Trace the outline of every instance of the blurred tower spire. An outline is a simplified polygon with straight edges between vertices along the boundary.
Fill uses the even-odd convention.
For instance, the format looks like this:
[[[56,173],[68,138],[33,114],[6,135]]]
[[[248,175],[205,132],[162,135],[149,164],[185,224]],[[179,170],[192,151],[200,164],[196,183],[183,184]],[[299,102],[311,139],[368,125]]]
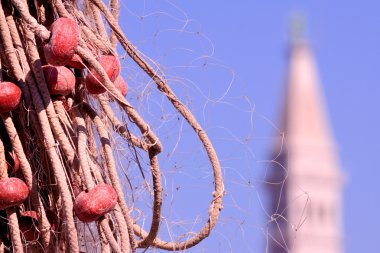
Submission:
[[[284,136],[275,144],[274,153],[275,160],[270,172],[268,188],[270,198],[272,218],[269,224],[269,233],[268,237],[269,253],[342,253],[342,227],[341,220],[342,206],[342,174],[339,163],[334,139],[332,134],[318,74],[311,48],[304,36],[305,22],[298,19],[292,22],[291,37],[289,49],[285,99],[283,104],[281,126]]]
[[[291,18],[290,31],[290,40],[294,42],[295,41],[297,41],[304,40],[306,36],[306,27],[305,16],[303,12],[297,12],[293,14]]]

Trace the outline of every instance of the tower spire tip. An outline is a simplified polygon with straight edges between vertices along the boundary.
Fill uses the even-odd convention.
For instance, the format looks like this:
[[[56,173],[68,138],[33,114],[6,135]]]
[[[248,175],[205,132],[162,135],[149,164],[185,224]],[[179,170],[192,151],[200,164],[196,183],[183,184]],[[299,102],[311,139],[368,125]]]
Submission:
[[[291,17],[290,30],[290,41],[293,42],[304,41],[306,36],[306,18],[304,12],[297,11],[299,12],[294,12]]]

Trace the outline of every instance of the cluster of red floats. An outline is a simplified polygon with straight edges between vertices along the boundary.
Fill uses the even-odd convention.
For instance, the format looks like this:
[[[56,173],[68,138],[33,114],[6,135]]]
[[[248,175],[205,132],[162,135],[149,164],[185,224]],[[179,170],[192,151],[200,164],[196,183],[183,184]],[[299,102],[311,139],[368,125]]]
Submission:
[[[75,85],[75,77],[73,73],[69,68],[80,69],[86,69],[85,65],[79,56],[74,52],[78,44],[79,32],[78,26],[75,21],[68,18],[59,18],[50,26],[51,36],[49,41],[44,47],[44,53],[46,61],[50,65],[44,66],[44,73],[49,90],[51,94],[64,96],[70,94]],[[100,55],[96,59],[106,72],[109,78],[124,96],[126,96],[127,90],[127,85],[123,78],[120,76],[121,68],[119,61],[114,55]],[[88,93],[96,95],[106,92],[106,90],[102,84],[100,75],[94,69],[89,69],[89,72],[85,80],[85,83]]]
[[[75,50],[78,45],[79,32],[79,28],[76,22],[67,18],[59,18],[50,26],[51,36],[49,40],[45,45],[43,49],[44,54],[47,64],[42,68],[49,91],[51,95],[67,96],[75,89],[76,79],[72,69],[86,69],[85,65],[81,58],[75,54]],[[117,202],[117,196],[113,186],[102,184],[96,186],[88,192],[83,191],[76,198],[74,204],[74,211],[79,220],[86,222],[90,222],[95,221],[114,208]],[[26,200],[29,194],[28,188],[24,181],[16,177],[5,177],[0,180],[0,210],[4,210],[8,208],[20,205]],[[101,55],[96,58],[100,64],[104,69],[110,79],[123,96],[126,96],[127,90],[127,84],[120,75],[121,66],[116,56],[110,55]],[[7,113],[12,111],[17,108],[20,102],[22,93],[20,89],[16,84],[4,81],[0,83],[0,114]],[[34,226],[37,222],[37,216],[35,211],[26,211],[20,212],[19,222],[21,232],[27,240],[35,240],[37,233]],[[89,69],[85,81],[86,90],[90,94],[100,94],[106,92],[106,88],[102,85],[100,75],[94,69]],[[14,175],[20,167],[20,162],[14,152],[5,152],[7,170],[9,175]]]

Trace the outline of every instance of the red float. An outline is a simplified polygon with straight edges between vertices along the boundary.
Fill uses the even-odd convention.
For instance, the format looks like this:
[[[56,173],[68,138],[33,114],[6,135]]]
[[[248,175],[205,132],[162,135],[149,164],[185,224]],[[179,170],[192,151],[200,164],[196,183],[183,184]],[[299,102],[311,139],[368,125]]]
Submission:
[[[28,188],[24,182],[20,179],[12,177],[10,178],[5,178],[0,180],[0,210],[3,210],[10,207],[19,205],[19,204],[23,203],[28,196],[29,192]]]
[[[99,184],[87,193],[86,192],[82,192],[76,197],[74,205],[74,209],[77,216],[82,222],[90,222],[95,221],[102,216],[107,213],[114,208],[117,202],[117,195],[115,189],[111,185],[103,184]]]
[[[71,92],[75,86],[75,81],[76,83],[75,77],[71,70],[63,66],[55,66],[47,65],[42,67],[45,78],[50,94],[57,95],[61,95],[65,96],[71,93]]]
[[[4,113],[9,112],[15,109],[19,104],[21,99],[21,95],[22,93],[20,89],[16,84],[9,82],[0,82],[0,113]]]
[[[121,70],[121,68],[120,64],[118,60],[115,56],[111,55],[102,55],[97,58],[98,61],[105,71],[112,82],[114,82],[119,75]],[[102,83],[102,80],[99,74],[94,69],[90,69],[89,73],[86,78],[85,81],[86,87],[89,93],[92,94],[100,94],[105,92],[106,90],[101,83]]]
[[[115,87],[119,90],[124,97],[126,96],[127,92],[127,84],[123,78],[123,77],[119,75],[114,82]]]
[[[74,54],[75,49],[78,45],[79,37],[79,28],[76,22],[69,18],[65,18],[63,17],[58,19],[52,24],[50,28],[51,36],[49,41],[44,47],[44,52],[46,60],[49,64],[56,66],[62,66],[66,64],[70,61]]]
[[[84,69],[85,67],[85,66],[79,55],[75,54],[74,54],[70,61],[67,63],[67,67],[68,66],[72,68],[79,69]]]

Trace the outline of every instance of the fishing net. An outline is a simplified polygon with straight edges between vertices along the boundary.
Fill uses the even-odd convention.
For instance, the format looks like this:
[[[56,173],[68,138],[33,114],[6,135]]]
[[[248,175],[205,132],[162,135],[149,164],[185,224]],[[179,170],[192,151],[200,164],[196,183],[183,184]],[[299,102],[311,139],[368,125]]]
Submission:
[[[196,245],[209,235],[216,223],[222,208],[224,189],[219,160],[213,146],[204,130],[190,111],[179,99],[167,83],[160,70],[130,42],[118,25],[119,7],[118,0],[112,0],[106,3],[99,0],[57,0],[51,1],[33,0],[1,0],[0,11],[0,46],[1,58],[0,111],[1,115],[0,130],[0,252],[136,252],[137,248],[155,248],[173,251],[184,250]],[[207,222],[199,230],[170,241],[165,241],[158,236],[162,216],[163,190],[162,178],[158,158],[163,148],[163,144],[148,123],[125,97],[128,87],[122,76],[118,53],[126,53],[155,84],[158,89],[192,128],[202,144],[211,164],[214,189],[211,196]],[[152,197],[150,225],[144,230],[138,215],[131,215],[140,209],[130,196],[136,188],[130,187],[127,191],[123,182],[142,178],[130,177],[123,172],[115,150],[121,145],[131,154],[125,162],[134,163],[142,172],[146,164],[151,176],[142,180],[149,186],[142,188]],[[116,135],[118,139],[117,145],[114,139]],[[144,156],[148,162],[142,163]],[[124,50],[116,50],[118,46]]]

